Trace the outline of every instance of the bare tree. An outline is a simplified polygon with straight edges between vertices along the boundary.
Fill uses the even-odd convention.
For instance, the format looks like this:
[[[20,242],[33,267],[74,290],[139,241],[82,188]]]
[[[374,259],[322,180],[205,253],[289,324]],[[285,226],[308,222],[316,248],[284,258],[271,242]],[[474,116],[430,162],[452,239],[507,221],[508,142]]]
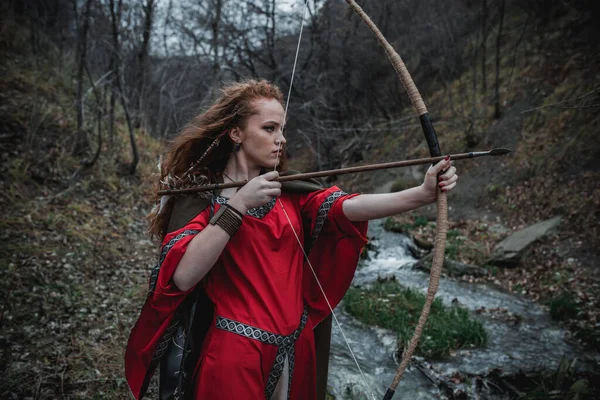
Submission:
[[[211,43],[211,49],[213,61],[213,66],[214,74],[218,75],[220,68],[219,49],[220,45],[219,40],[221,17],[222,7],[223,5],[222,0],[214,0],[214,17],[212,18],[211,25],[212,38]]]
[[[495,83],[495,109],[494,116],[497,120],[501,116],[500,101],[499,86],[500,88],[500,54],[501,42],[503,31],[505,10],[506,0],[501,0],[499,15],[499,26],[496,41],[496,60]]]
[[[86,132],[83,127],[84,119],[84,99],[83,84],[87,53],[87,41],[90,18],[90,12],[92,0],[87,0],[85,4],[83,16],[79,19],[79,14],[77,8],[77,2],[73,0],[73,5],[76,18],[78,37],[77,55],[78,61],[78,67],[76,79],[77,81],[77,99],[76,103],[77,123],[77,129],[76,138],[71,152],[75,155],[80,154],[89,148],[89,140]]]
[[[109,71],[102,77],[95,82],[93,79],[87,63],[85,65],[85,70],[93,93],[95,98],[95,103],[97,135],[97,149],[93,157],[90,161],[85,161],[81,164],[86,167],[92,167],[97,161],[101,153],[102,145],[102,127],[103,111],[105,108],[105,99],[98,88],[98,85],[112,72]]]
[[[143,18],[142,43],[137,56],[139,70],[138,74],[137,89],[135,93],[137,97],[137,104],[136,111],[135,126],[139,127],[141,119],[141,114],[144,109],[143,103],[145,96],[145,86],[147,71],[148,57],[150,44],[150,40],[153,27],[155,12],[155,0],[146,0],[145,4],[142,4]]]
[[[486,69],[487,53],[487,47],[486,45],[488,33],[487,30],[487,25],[488,13],[487,0],[482,0],[481,21],[481,36],[482,34],[481,47],[482,51],[481,52],[482,55],[481,60],[482,82],[482,93],[484,97],[484,102],[487,98],[487,73]]]
[[[120,16],[120,12],[122,5],[122,0],[118,0],[118,6],[115,8],[114,0],[109,0],[109,5],[111,17],[111,21],[113,42],[113,51],[115,54],[114,59],[113,70],[114,74],[113,78],[119,95],[119,99],[125,115],[129,133],[130,144],[132,151],[132,162],[130,166],[129,172],[132,176],[135,173],[139,159],[139,154],[136,142],[135,141],[135,135],[133,123],[130,114],[125,93],[123,89],[121,69],[120,47],[119,34],[119,21],[117,17]],[[113,114],[110,118],[114,118],[114,104],[111,104]]]
[[[108,130],[109,134],[109,144],[112,149],[114,143],[115,110],[117,91],[117,81],[119,74],[119,38],[119,26],[121,22],[122,10],[122,0],[118,0],[118,2],[115,6],[114,0],[109,0],[109,9],[111,24],[111,30],[112,46],[110,54],[110,68],[112,71],[112,83],[110,97]]]

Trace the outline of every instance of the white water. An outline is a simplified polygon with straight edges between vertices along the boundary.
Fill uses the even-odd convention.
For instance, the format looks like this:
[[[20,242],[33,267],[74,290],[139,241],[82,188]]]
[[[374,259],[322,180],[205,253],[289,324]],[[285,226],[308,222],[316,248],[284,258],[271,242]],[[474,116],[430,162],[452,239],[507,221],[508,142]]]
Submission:
[[[491,371],[500,369],[505,376],[520,372],[538,372],[548,369],[555,369],[563,356],[580,358],[580,367],[588,370],[599,364],[600,358],[597,354],[585,353],[581,347],[569,340],[568,334],[552,322],[544,309],[539,305],[498,288],[482,284],[471,284],[442,278],[437,296],[446,304],[457,304],[474,312],[472,316],[483,322],[488,334],[488,346],[484,349],[459,350],[451,359],[430,364],[436,373],[449,377],[458,371],[462,374],[485,376]],[[390,331],[364,325],[345,313],[342,304],[336,308],[336,314],[362,369],[366,376],[365,383],[352,359],[337,326],[333,326],[328,385],[331,393],[338,399],[366,399],[370,390],[376,399],[382,398],[395,373],[397,362],[394,358],[397,337]],[[426,292],[429,276],[411,267],[416,261],[407,250],[411,240],[405,236],[384,231],[382,221],[374,221],[370,223],[369,236],[377,238],[372,242],[378,247],[377,252],[370,252],[371,260],[364,262],[355,275],[352,285],[366,287],[377,279],[394,277],[400,284]],[[421,400],[444,398],[440,390],[417,369],[409,367],[396,392],[396,398]]]

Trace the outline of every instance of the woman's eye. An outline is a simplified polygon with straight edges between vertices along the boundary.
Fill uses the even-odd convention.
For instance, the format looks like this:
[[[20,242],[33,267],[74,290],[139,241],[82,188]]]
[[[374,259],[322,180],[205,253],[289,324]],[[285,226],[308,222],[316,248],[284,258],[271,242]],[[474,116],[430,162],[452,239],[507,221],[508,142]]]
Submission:
[[[266,129],[266,130],[270,132],[274,132],[275,128],[274,126],[268,126],[264,128]]]

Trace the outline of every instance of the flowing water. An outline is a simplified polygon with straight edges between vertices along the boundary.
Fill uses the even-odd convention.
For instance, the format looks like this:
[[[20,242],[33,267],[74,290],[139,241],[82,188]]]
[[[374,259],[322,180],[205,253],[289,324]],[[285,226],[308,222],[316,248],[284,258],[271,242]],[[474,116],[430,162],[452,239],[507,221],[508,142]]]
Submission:
[[[446,304],[457,304],[472,311],[473,317],[483,322],[488,334],[487,348],[460,350],[449,360],[430,363],[429,367],[439,376],[451,377],[455,372],[473,376],[487,376],[492,370],[510,376],[519,372],[537,372],[556,368],[562,357],[578,358],[580,367],[585,370],[591,370],[597,367],[600,357],[596,354],[588,354],[579,346],[568,339],[568,335],[564,330],[553,324],[545,310],[537,304],[489,285],[456,281],[442,278],[437,296]],[[338,399],[382,398],[395,373],[397,362],[395,358],[396,336],[390,331],[364,325],[345,313],[342,304],[336,308],[335,313],[363,372],[364,378],[357,367],[334,320],[332,336],[328,385],[332,394]],[[402,285],[427,292],[428,275],[411,267],[416,261],[407,250],[412,241],[406,236],[382,230],[383,222],[379,220],[370,223],[369,235],[378,250],[370,252],[370,260],[364,262],[356,272],[352,285],[366,287],[379,279],[393,277]],[[438,399],[444,397],[437,385],[418,369],[409,367],[397,389],[397,398],[412,399]]]

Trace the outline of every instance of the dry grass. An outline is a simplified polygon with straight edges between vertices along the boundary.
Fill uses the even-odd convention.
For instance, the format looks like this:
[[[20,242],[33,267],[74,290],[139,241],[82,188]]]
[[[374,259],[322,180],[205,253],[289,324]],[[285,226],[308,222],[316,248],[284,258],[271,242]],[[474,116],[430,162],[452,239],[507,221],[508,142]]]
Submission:
[[[144,299],[149,272],[156,255],[156,247],[147,239],[145,216],[150,206],[146,200],[160,144],[138,131],[137,140],[142,155],[136,176],[126,176],[130,155],[127,136],[120,118],[114,146],[111,150],[105,146],[97,164],[91,168],[81,168],[79,160],[71,156],[68,149],[75,131],[73,97],[68,68],[58,68],[51,50],[48,57],[39,60],[17,52],[2,55],[0,89],[3,106],[0,111],[0,125],[8,135],[0,141],[0,173],[3,189],[0,198],[3,215],[0,224],[2,243],[0,250],[0,317],[2,353],[0,397],[9,399],[104,398],[130,398],[123,371],[123,354],[126,340]]]

